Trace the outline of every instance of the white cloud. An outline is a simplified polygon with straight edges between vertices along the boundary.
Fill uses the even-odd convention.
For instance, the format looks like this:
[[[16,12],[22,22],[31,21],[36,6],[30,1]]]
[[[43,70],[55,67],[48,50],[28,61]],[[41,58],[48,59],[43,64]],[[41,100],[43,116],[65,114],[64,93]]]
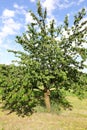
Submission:
[[[21,24],[17,22],[16,22],[11,18],[7,19],[6,18],[3,22],[2,20],[3,24],[3,27],[1,28],[0,37],[0,45],[6,37],[10,35],[14,35],[18,32],[16,31],[19,31],[21,27]]]
[[[37,0],[30,0],[30,2],[35,2]]]
[[[22,25],[14,20],[15,16],[15,13],[17,13],[13,10],[5,9],[2,14],[2,23],[3,25],[1,29],[1,33],[3,33],[0,35],[4,34],[4,36],[11,35],[15,34],[17,30],[19,30],[21,26]]]
[[[85,1],[83,0],[79,0],[78,2],[78,6],[79,5],[83,2]]]
[[[11,10],[5,9],[3,12],[2,17],[3,15],[3,19],[4,18],[14,17],[15,13],[13,10]]]
[[[57,4],[58,0],[50,0],[50,3],[49,0],[45,0],[44,3],[42,0],[42,6],[47,8],[48,14],[48,15],[52,15],[52,12],[55,8],[56,10],[56,2]]]
[[[73,1],[69,2],[69,0],[62,0],[64,1],[58,0],[49,0],[51,1],[47,0],[42,0],[42,5],[43,7],[47,7],[48,13],[48,14],[52,14],[53,11],[57,8],[61,9],[68,8],[75,4],[75,2]]]
[[[35,21],[33,19],[29,12],[26,12],[25,15],[25,23],[27,24]]]
[[[27,7],[23,6],[19,6],[19,5],[15,3],[13,6],[13,7],[18,10],[22,10]]]
[[[61,9],[69,8],[70,7],[74,5],[76,3],[74,1],[70,2],[67,1],[66,3],[66,1],[62,2],[59,1],[57,4],[57,6]]]
[[[26,12],[27,14],[26,7],[17,5],[18,4],[14,4],[14,9],[11,10],[6,8],[7,9],[4,9],[1,16],[0,17],[1,24],[0,29],[0,63],[4,63],[6,64],[11,63],[11,59],[12,59],[14,58],[10,58],[10,55],[8,59],[8,56],[7,49],[13,49],[18,50],[21,48],[15,44],[14,45],[15,41],[11,39],[15,39],[15,36],[19,33],[21,33],[20,30],[23,29],[24,25],[25,27],[25,21],[24,19]],[[28,21],[27,17],[26,19],[26,23]],[[4,59],[2,58],[5,57]]]
[[[18,9],[19,8],[18,4],[15,3],[13,6],[15,6],[13,7]]]
[[[65,0],[66,3],[69,3],[69,0]]]
[[[47,0],[41,0],[41,2],[42,6],[47,8],[48,19],[50,20],[51,19],[55,19],[56,22],[56,19],[53,13],[55,9],[56,11],[57,7],[59,9],[65,9],[70,7],[74,5],[75,4],[77,4],[73,1],[70,2],[69,0],[61,0],[63,1],[59,0],[49,0],[51,1]],[[57,21],[58,21],[58,20],[57,19]]]
[[[19,31],[21,27],[21,23],[18,22],[13,19],[16,18],[16,14],[15,10],[4,9],[4,11],[2,13],[1,20],[2,26],[0,26],[0,47],[6,48],[8,46],[4,44],[3,45],[4,40],[10,35],[16,35],[18,31]]]
[[[33,19],[29,12],[27,11],[26,10],[27,7],[23,6],[19,6],[20,5],[16,4],[13,5],[16,10],[16,13],[20,15],[23,14],[21,15],[25,17],[24,21],[25,19],[25,25],[24,26],[29,23],[34,21],[33,20]],[[31,0],[34,2],[36,0]]]
[[[11,18],[8,19],[7,18],[4,22],[3,20],[4,26],[2,29],[2,31],[7,33],[11,35],[16,33],[16,31],[20,29],[21,25],[21,24],[15,21]],[[11,32],[11,30],[12,30],[12,31]],[[12,32],[14,33],[11,33]]]
[[[15,10],[16,15],[19,15],[23,17],[23,15],[25,15],[27,7],[25,6],[19,6],[19,5],[15,3],[13,6]]]

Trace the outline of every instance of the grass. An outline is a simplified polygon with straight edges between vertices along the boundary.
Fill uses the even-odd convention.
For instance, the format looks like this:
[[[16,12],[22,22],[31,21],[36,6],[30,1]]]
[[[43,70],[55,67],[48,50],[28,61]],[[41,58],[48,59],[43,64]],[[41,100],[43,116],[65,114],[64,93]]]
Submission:
[[[73,96],[68,96],[67,98],[71,103],[73,105],[73,109],[71,110],[62,110],[62,112],[58,114],[52,113],[48,113],[45,111],[34,113],[33,115],[29,117],[25,117],[23,118],[16,115],[15,113],[10,114],[9,115],[7,111],[4,111],[0,110],[0,130],[87,130],[87,99],[81,100],[80,101],[77,97]],[[43,108],[39,108],[37,109],[41,109]]]

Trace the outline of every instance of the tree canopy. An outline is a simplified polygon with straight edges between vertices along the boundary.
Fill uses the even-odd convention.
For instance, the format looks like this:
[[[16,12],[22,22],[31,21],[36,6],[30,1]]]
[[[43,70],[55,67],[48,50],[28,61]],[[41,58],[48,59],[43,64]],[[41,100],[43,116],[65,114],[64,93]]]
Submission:
[[[23,105],[24,103],[27,107],[25,108],[31,107],[35,102],[35,92],[36,94],[39,89],[39,91],[44,93],[44,97],[46,106],[49,110],[50,108],[50,101],[51,91],[54,90],[59,93],[63,88],[67,90],[71,89],[75,92],[79,90],[81,91],[83,89],[81,85],[82,82],[80,82],[81,76],[84,73],[80,70],[87,66],[83,63],[86,61],[87,57],[87,48],[83,47],[83,45],[87,43],[87,37],[86,39],[87,33],[87,20],[83,21],[83,19],[86,14],[86,12],[84,8],[80,11],[74,17],[73,25],[69,27],[69,23],[68,16],[65,17],[64,22],[62,25],[57,26],[57,25],[54,19],[52,20],[48,23],[47,20],[47,9],[42,9],[40,1],[38,1],[37,4],[37,13],[39,14],[35,15],[32,11],[29,11],[33,19],[33,22],[28,24],[26,32],[23,33],[22,36],[17,36],[16,38],[16,42],[22,46],[24,50],[23,52],[10,50],[9,51],[14,53],[14,54],[21,60],[17,61],[18,65],[19,66],[14,69],[12,67],[11,71],[7,77],[12,76],[11,79],[9,86],[5,84],[6,88],[3,89],[7,90],[7,91],[6,95],[4,90],[5,99],[5,102],[10,105],[15,104],[12,106],[16,105],[15,108],[21,109]],[[11,102],[7,103],[6,100],[9,96],[9,102],[11,99]],[[15,96],[18,95],[17,100],[13,97]],[[79,85],[78,89],[76,89],[78,85]],[[23,104],[22,103],[21,99],[23,100]],[[32,91],[31,93],[29,92]]]

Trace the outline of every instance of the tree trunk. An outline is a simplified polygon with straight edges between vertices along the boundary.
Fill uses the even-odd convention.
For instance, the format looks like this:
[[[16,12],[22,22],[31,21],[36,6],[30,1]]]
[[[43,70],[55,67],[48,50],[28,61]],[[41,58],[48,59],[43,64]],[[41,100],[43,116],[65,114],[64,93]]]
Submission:
[[[44,99],[46,107],[48,112],[50,112],[51,108],[50,101],[50,90],[49,89],[45,89],[44,92]]]

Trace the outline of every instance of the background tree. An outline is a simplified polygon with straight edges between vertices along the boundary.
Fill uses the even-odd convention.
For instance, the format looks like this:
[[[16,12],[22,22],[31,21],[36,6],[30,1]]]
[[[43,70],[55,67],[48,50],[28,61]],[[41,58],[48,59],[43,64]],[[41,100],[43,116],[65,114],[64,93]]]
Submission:
[[[39,90],[44,96],[44,102],[49,112],[51,108],[50,103],[51,91],[55,89],[56,95],[56,97],[59,98],[60,94],[62,88],[69,90],[69,89],[78,90],[71,84],[78,82],[82,73],[80,70],[81,68],[81,70],[85,67],[84,62],[86,61],[87,55],[87,49],[83,47],[83,43],[87,43],[86,39],[87,31],[87,27],[86,25],[87,21],[82,22],[83,17],[86,15],[85,10],[86,9],[82,9],[74,18],[74,22],[72,26],[70,27],[69,25],[68,16],[65,17],[64,24],[60,26],[56,26],[55,20],[51,20],[50,23],[47,23],[47,12],[46,7],[44,11],[41,6],[40,1],[38,1],[37,6],[37,11],[38,15],[35,15],[31,10],[30,13],[34,22],[31,23],[27,25],[27,31],[21,36],[17,36],[16,38],[16,42],[22,46],[24,50],[24,52],[18,51],[10,51],[12,52],[18,57],[19,57],[20,61],[18,61],[19,66],[23,68],[24,69],[19,69],[20,74],[20,77],[17,79],[20,79],[20,83],[21,93],[23,93],[23,95],[20,94],[19,93],[20,89],[15,93],[20,96],[19,101],[22,98],[24,104],[25,102],[25,97],[27,98],[26,107],[29,100],[28,94],[29,95],[30,95],[29,91],[32,90],[32,95],[30,97],[34,97],[34,98],[32,98],[32,101],[34,101],[35,97],[34,93]],[[10,89],[6,96],[5,92],[4,94],[6,98],[7,97],[12,94],[12,95],[15,94],[14,90],[14,86],[13,91],[11,90]],[[23,104],[19,105],[15,105],[21,108]],[[18,88],[18,82],[15,87],[16,88]],[[24,94],[23,90],[27,92]],[[23,87],[25,89],[22,89],[22,85]],[[19,74],[16,74],[16,76],[19,75]],[[21,77],[22,75],[22,79],[21,81]],[[22,97],[24,96],[24,100]],[[5,97],[5,101],[6,103],[6,99]],[[12,97],[9,98],[12,99]]]

